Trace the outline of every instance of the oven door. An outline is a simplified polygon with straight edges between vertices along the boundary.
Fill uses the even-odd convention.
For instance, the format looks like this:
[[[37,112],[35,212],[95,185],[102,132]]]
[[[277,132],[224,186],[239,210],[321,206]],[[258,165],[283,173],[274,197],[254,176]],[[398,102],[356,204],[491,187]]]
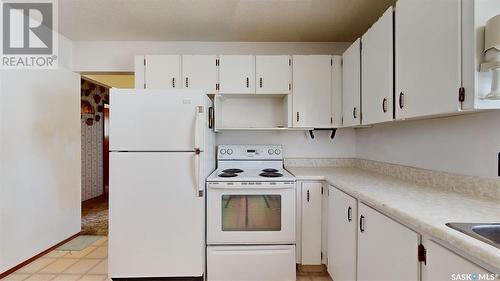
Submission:
[[[295,182],[279,183],[267,183],[263,182],[254,184],[244,183],[209,183],[207,197],[207,242],[212,245],[217,244],[295,244]]]

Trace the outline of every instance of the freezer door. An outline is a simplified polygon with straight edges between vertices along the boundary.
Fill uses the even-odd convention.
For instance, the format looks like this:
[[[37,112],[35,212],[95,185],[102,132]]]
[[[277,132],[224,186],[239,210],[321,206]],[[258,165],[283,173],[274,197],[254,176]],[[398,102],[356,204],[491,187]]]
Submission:
[[[204,271],[204,197],[198,193],[196,174],[196,153],[168,152],[159,153],[137,152],[111,152],[110,156],[109,241],[109,273],[111,278],[142,277],[165,277],[202,276]]]
[[[110,122],[109,126],[110,136],[110,151],[192,151],[196,148],[203,149],[207,125],[207,118],[208,112],[207,103],[208,97],[200,91],[192,90],[150,90],[112,89],[110,99]]]

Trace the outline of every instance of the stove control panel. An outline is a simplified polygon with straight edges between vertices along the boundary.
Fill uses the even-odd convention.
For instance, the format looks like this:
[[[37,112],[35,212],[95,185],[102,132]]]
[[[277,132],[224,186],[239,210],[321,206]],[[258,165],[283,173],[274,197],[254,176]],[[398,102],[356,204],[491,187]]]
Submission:
[[[217,149],[217,156],[218,160],[283,160],[283,149],[282,145],[219,145]]]

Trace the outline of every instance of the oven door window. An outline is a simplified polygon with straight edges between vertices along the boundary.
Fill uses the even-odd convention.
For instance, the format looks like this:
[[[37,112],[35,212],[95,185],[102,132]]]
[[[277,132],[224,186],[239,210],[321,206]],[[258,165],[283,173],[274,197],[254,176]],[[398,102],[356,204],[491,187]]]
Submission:
[[[281,231],[281,195],[266,195],[222,195],[222,231]]]

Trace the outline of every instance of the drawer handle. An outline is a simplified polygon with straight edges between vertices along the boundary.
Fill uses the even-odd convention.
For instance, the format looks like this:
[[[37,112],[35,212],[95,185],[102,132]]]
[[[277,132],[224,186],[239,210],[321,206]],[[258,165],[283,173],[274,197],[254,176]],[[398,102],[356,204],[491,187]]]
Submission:
[[[358,108],[354,107],[353,112],[353,118],[356,119],[357,117],[357,109]]]
[[[352,209],[349,205],[347,212],[347,219],[349,222],[352,221]]]
[[[382,108],[384,113],[386,113],[388,109],[387,108],[387,98],[384,98],[382,104]]]
[[[362,214],[360,217],[359,228],[360,226],[360,231],[363,232],[365,231],[365,218]]]
[[[400,109],[403,109],[405,105],[404,104],[404,94],[402,91],[399,96],[399,105]]]

